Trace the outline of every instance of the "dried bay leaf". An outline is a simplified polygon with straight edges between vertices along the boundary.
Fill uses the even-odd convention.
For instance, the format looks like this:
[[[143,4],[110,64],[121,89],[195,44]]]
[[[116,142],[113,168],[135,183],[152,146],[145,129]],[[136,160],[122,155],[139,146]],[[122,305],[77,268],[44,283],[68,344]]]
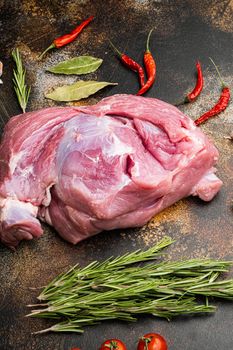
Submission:
[[[107,86],[116,85],[118,84],[116,83],[107,82],[89,81],[84,81],[80,80],[70,85],[64,85],[60,87],[55,88],[52,92],[46,93],[45,96],[46,98],[51,99],[55,101],[62,101],[66,102],[73,101],[77,101],[81,99],[86,98]]]
[[[48,68],[47,71],[58,74],[74,74],[78,75],[90,73],[95,71],[99,68],[103,61],[102,59],[93,57],[91,56],[79,56],[65,61],[63,61],[54,66]]]

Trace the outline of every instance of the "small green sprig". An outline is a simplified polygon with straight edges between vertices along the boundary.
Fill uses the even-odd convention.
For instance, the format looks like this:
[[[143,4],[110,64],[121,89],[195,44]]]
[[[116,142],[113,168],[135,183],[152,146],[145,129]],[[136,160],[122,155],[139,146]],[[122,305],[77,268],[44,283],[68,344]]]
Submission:
[[[13,81],[14,85],[14,87],[18,100],[20,106],[23,112],[24,113],[25,113],[30,93],[31,88],[27,86],[25,81],[26,69],[24,69],[18,48],[12,51],[12,56],[15,62],[16,66],[16,68],[13,73],[14,75]]]

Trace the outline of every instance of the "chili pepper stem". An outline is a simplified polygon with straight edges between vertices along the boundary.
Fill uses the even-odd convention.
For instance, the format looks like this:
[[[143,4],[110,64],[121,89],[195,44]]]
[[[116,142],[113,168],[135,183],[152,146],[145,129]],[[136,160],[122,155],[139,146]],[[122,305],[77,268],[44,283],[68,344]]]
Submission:
[[[190,102],[187,97],[187,95],[183,100],[176,103],[174,104],[177,108],[179,106]]]
[[[45,49],[39,57],[38,59],[41,60],[39,59],[43,59],[42,58],[45,54],[46,53],[50,50],[56,47],[54,43],[53,43],[46,49]]]
[[[220,81],[222,85],[222,88],[227,87],[227,86],[224,82],[217,66],[211,57],[209,57],[210,60],[214,66],[216,70]]]
[[[111,40],[108,39],[110,44],[115,52],[118,54],[116,55],[119,55],[120,58],[122,56],[122,54],[115,46],[111,41]]]
[[[151,35],[154,29],[155,28],[152,28],[149,33],[147,38],[146,47],[146,52],[150,52],[149,43]]]

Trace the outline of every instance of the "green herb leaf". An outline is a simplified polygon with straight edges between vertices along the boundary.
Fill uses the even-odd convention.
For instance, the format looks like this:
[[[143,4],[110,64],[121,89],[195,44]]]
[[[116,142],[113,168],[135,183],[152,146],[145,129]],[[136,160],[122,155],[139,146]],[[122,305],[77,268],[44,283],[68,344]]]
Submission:
[[[14,87],[18,100],[20,106],[24,114],[25,112],[28,101],[30,93],[30,87],[27,87],[25,80],[26,71],[23,67],[22,61],[18,49],[16,49],[12,52],[12,56],[14,60],[16,65],[16,69],[14,71],[14,77],[13,79]]]
[[[45,97],[56,101],[77,101],[81,99],[86,98],[107,86],[113,85],[117,85],[117,83],[104,82],[92,81],[84,81],[80,80],[70,85],[66,85],[59,87],[55,88],[52,92],[48,93],[45,94]]]
[[[79,56],[59,63],[56,65],[48,68],[47,71],[58,74],[74,74],[78,75],[90,73],[95,71],[99,68],[103,61],[102,59],[93,57],[91,56]]]

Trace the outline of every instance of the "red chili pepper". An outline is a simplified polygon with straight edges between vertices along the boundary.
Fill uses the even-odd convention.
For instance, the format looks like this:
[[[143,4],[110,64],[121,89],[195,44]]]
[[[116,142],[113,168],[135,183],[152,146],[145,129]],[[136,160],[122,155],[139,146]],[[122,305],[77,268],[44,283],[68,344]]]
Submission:
[[[191,102],[195,101],[200,94],[203,88],[203,77],[201,65],[199,61],[196,62],[197,75],[197,79],[196,84],[193,90],[187,95],[183,101],[175,105],[178,106],[182,104]]]
[[[64,46],[74,41],[79,34],[94,18],[94,16],[90,16],[89,18],[84,21],[79,25],[72,31],[68,34],[66,34],[55,39],[51,45],[41,54],[39,58],[42,58],[46,52],[50,50],[50,49],[63,47]]]
[[[137,95],[142,95],[147,91],[148,91],[153,84],[155,80],[156,74],[156,64],[154,59],[150,51],[149,46],[149,42],[151,34],[153,30],[153,28],[149,33],[147,39],[146,50],[144,54],[144,63],[146,70],[147,75],[147,79],[148,79],[144,86],[138,91]]]
[[[137,71],[141,87],[144,86],[144,79],[145,79],[144,75],[144,71],[140,64],[139,64],[127,55],[123,53],[120,52],[113,44],[109,39],[109,41],[114,50],[117,54],[122,62],[123,63],[129,68],[135,72]]]
[[[230,89],[224,83],[222,79],[218,69],[213,60],[211,58],[211,60],[215,67],[219,76],[220,80],[222,84],[222,89],[220,97],[218,101],[212,109],[205,113],[197,119],[195,120],[195,124],[198,125],[199,125],[207,120],[212,117],[217,115],[226,109],[229,103],[230,97]]]

